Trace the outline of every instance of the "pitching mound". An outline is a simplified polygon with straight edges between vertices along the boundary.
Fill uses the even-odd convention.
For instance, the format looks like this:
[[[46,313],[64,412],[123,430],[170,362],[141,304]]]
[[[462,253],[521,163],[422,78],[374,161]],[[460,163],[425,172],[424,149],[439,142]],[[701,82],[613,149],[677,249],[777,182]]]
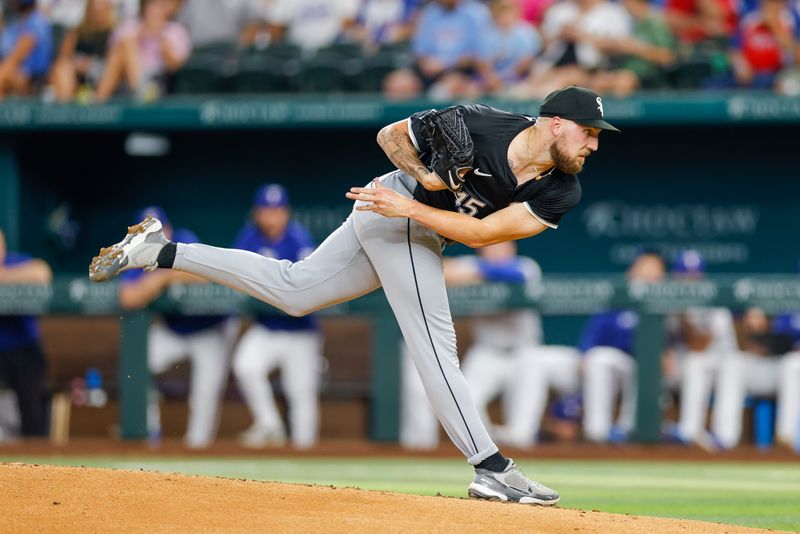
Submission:
[[[363,490],[132,471],[0,463],[0,530],[7,532],[39,532],[66,531],[97,532],[224,531],[305,532],[487,532],[598,533],[619,532],[632,533],[677,532],[732,533],[754,531],[749,529],[699,522],[506,504],[451,498],[415,496]]]

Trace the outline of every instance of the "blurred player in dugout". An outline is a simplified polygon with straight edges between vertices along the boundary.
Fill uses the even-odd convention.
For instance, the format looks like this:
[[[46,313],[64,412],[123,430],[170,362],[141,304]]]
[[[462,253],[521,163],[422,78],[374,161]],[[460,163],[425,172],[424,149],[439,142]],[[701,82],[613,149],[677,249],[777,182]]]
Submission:
[[[233,368],[240,389],[253,417],[253,425],[240,435],[240,442],[245,446],[255,448],[283,444],[286,439],[286,430],[274,400],[269,375],[274,369],[280,369],[280,384],[287,402],[289,427],[292,446],[299,448],[311,447],[317,442],[319,421],[318,396],[320,377],[322,338],[317,320],[313,316],[293,317],[275,310],[256,314],[253,323],[243,336],[234,354]],[[313,252],[314,244],[308,231],[297,222],[291,219],[288,194],[285,188],[277,184],[265,184],[256,191],[251,215],[252,219],[239,233],[232,247],[258,253],[266,257],[294,262],[300,261]]]
[[[563,370],[568,362],[577,362],[579,356],[573,347],[543,346],[540,314],[532,310],[520,310],[493,316],[480,317],[473,321],[474,344],[464,356],[463,371],[476,405],[489,426],[488,406],[497,396],[501,398],[505,423],[493,426],[493,434],[498,441],[519,448],[530,447],[536,443],[551,388],[559,394],[573,394],[580,388],[577,373]],[[533,259],[517,255],[516,243],[509,241],[478,249],[478,256],[470,255],[446,259],[444,265],[445,281],[450,286],[461,286],[489,282],[537,284],[541,283],[541,269]],[[408,448],[432,448],[438,444],[438,424],[427,401],[421,382],[409,356],[404,353],[402,398],[401,443]]]
[[[714,445],[721,449],[733,448],[739,444],[742,433],[744,410],[748,396],[777,398],[776,436],[779,444],[800,452],[800,437],[798,426],[800,422],[800,351],[800,312],[785,313],[770,317],[760,308],[752,308],[745,311],[737,322],[737,332],[741,350],[721,362],[715,384],[715,397],[712,410],[711,435]]]
[[[635,424],[638,383],[638,367],[634,347],[634,334],[640,318],[632,309],[616,309],[597,313],[589,319],[581,334],[579,348],[583,354],[583,434],[585,439],[594,442],[622,442],[627,440]],[[665,278],[666,268],[663,258],[654,252],[646,251],[638,255],[627,270],[626,277],[629,285],[657,283]],[[617,409],[617,397],[620,403]]]
[[[668,348],[664,356],[664,378],[668,388],[680,391],[679,419],[677,425],[667,428],[668,437],[682,443],[699,445],[705,448],[714,448],[712,437],[706,430],[707,418],[712,389],[721,364],[728,358],[739,352],[733,316],[730,310],[720,307],[695,307],[669,317],[667,321]],[[690,283],[698,283],[704,279],[706,267],[704,258],[697,250],[687,249],[678,253],[672,266],[672,278]]]
[[[47,429],[45,402],[46,392],[46,361],[40,345],[39,327],[35,318],[30,316],[0,316],[0,442],[15,438],[18,433],[26,437],[45,436]],[[33,258],[25,254],[7,251],[4,234],[0,228],[0,284],[50,285],[52,277],[51,268],[42,260]],[[14,391],[14,395],[8,395],[4,388]]]
[[[148,366],[151,373],[158,375],[177,367],[180,362],[188,359],[191,364],[191,373],[188,397],[189,413],[184,443],[188,448],[205,448],[213,442],[218,426],[220,400],[227,382],[229,368],[230,350],[238,328],[237,321],[226,316],[192,316],[167,313],[160,315],[149,328],[148,341]],[[160,269],[155,271],[129,270],[121,276],[120,303],[124,309],[140,309],[146,307],[174,284],[209,283],[191,274],[170,270]],[[160,207],[152,206],[141,211],[138,221],[149,215],[162,220],[167,238],[191,243],[199,240],[191,230],[173,228],[165,213]],[[160,435],[161,427],[158,395],[153,391],[150,396],[148,410],[148,425],[150,433]]]

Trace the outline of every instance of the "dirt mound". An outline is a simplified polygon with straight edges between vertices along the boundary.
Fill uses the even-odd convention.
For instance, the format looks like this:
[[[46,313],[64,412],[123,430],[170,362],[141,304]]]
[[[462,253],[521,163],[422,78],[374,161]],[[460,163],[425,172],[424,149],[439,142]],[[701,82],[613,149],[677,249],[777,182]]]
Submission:
[[[134,471],[0,463],[0,532],[38,532],[61,531],[106,532],[110,530],[130,532],[190,531],[337,532],[510,532],[517,531],[557,533],[616,532],[636,533],[673,532],[735,533],[755,530],[700,522],[496,503],[453,498],[427,497],[343,488],[253,481]]]

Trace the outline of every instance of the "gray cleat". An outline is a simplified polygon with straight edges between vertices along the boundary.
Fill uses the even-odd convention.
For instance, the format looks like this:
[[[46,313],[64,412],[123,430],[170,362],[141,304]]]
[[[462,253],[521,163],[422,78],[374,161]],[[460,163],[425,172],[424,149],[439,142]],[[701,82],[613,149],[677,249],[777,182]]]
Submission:
[[[129,227],[127,234],[122,241],[112,246],[101,249],[99,255],[94,257],[89,267],[89,279],[96,282],[105,281],[126,270],[137,268],[141,268],[147,271],[157,268],[157,257],[163,246],[169,242],[164,235],[162,225],[160,221],[148,215],[143,221],[136,225]]]
[[[476,469],[476,475],[468,490],[469,496],[476,499],[497,500],[505,502],[517,502],[522,504],[553,505],[559,503],[560,497],[557,492],[537,482],[528,479],[511,460],[504,471],[499,473],[483,469]]]

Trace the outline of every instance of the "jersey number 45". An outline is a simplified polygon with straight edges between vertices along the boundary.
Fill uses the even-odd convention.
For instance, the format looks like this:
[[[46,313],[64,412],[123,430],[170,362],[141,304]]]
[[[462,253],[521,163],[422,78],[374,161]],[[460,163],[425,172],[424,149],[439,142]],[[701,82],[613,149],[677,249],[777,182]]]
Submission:
[[[475,198],[471,197],[464,191],[456,193],[456,207],[460,213],[470,216],[475,216],[481,208],[485,207],[487,204]]]

